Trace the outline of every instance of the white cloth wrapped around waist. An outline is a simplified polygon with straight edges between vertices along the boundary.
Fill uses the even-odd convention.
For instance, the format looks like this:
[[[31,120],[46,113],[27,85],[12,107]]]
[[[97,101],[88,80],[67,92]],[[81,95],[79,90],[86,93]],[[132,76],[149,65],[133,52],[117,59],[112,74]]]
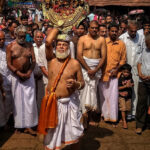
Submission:
[[[84,69],[82,69],[82,71],[85,83],[85,87],[80,92],[80,97],[82,113],[84,113],[88,111],[90,108],[90,110],[94,110],[99,111],[99,108],[97,98],[97,87],[99,80],[100,79],[102,74],[100,69],[97,73],[96,73],[94,78],[90,79],[88,75],[88,72]],[[84,59],[87,64],[91,69],[95,69],[95,67],[97,67],[100,61],[100,59],[90,59],[84,56],[83,57]]]
[[[28,128],[36,126],[38,123],[38,118],[37,107],[35,91],[35,82],[33,74],[33,72],[30,77],[30,78],[25,81],[21,81],[17,75],[16,77],[13,73],[9,78],[9,79],[11,83],[11,87],[14,104],[14,109],[13,113],[15,122],[15,128]]]
[[[92,70],[94,70],[98,65],[101,59],[100,58],[98,59],[91,59],[84,56],[83,57],[86,63],[90,68]],[[83,76],[84,76],[84,80],[88,81],[93,80],[95,80],[97,77],[99,79],[101,77],[102,73],[101,69],[96,73],[94,78],[92,79],[89,78],[88,73],[84,68],[82,68]]]
[[[78,142],[78,140],[83,133],[83,127],[81,123],[80,124],[81,115],[82,115],[80,111],[79,110],[79,102],[78,95],[74,94],[70,96],[70,97],[58,99],[57,101],[58,113],[58,124],[56,128],[54,129],[48,129],[48,133],[45,137],[45,138],[44,142],[47,149],[61,149],[61,145],[62,143],[67,144],[65,145],[72,144]]]

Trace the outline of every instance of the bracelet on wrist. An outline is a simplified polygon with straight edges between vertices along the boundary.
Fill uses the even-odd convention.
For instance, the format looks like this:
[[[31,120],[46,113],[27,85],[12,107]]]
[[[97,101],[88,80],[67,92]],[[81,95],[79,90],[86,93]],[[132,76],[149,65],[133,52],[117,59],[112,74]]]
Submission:
[[[80,90],[82,86],[81,82],[77,82],[79,85],[80,86],[76,89]]]

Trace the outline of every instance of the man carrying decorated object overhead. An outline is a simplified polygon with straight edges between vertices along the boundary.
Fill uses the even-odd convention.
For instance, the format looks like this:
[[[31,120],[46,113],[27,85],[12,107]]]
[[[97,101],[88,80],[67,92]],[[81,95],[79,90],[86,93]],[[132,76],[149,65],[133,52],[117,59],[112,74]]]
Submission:
[[[48,81],[47,92],[42,102],[39,120],[39,124],[38,128],[38,132],[45,135],[44,142],[46,150],[61,149],[61,144],[63,143],[68,144],[72,144],[77,143],[83,132],[83,128],[80,122],[81,115],[79,111],[79,103],[78,96],[76,90],[80,90],[84,87],[84,83],[81,70],[80,65],[75,59],[70,59],[69,39],[66,35],[62,35],[57,37],[56,44],[56,59],[53,55],[53,51],[52,42],[56,38],[58,31],[55,27],[48,35],[46,41],[46,55],[48,62]],[[74,150],[78,150],[78,144],[75,144],[73,147]]]

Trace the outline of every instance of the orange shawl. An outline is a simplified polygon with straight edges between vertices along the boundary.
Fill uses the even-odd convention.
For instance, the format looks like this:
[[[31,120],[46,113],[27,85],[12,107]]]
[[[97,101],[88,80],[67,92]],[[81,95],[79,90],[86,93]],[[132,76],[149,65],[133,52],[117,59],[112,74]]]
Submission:
[[[49,128],[55,128],[57,126],[58,122],[57,105],[57,100],[55,91],[62,74],[66,66],[69,61],[70,58],[68,57],[63,64],[55,80],[53,87],[52,86],[51,91],[49,95],[47,92],[43,99],[41,104],[40,117],[39,115],[38,131],[41,135],[42,134],[46,135],[47,133],[46,129],[47,130]]]

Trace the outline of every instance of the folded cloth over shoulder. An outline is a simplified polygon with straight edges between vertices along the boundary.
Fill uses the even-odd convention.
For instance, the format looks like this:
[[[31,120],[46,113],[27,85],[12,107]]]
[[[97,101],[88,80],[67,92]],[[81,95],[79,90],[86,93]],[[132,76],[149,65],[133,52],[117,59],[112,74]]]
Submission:
[[[42,134],[46,135],[47,133],[47,129],[50,128],[55,128],[57,126],[58,122],[57,107],[57,100],[55,92],[51,92],[50,94],[47,93],[44,97],[41,104],[40,116],[39,117],[38,131],[41,135]]]

